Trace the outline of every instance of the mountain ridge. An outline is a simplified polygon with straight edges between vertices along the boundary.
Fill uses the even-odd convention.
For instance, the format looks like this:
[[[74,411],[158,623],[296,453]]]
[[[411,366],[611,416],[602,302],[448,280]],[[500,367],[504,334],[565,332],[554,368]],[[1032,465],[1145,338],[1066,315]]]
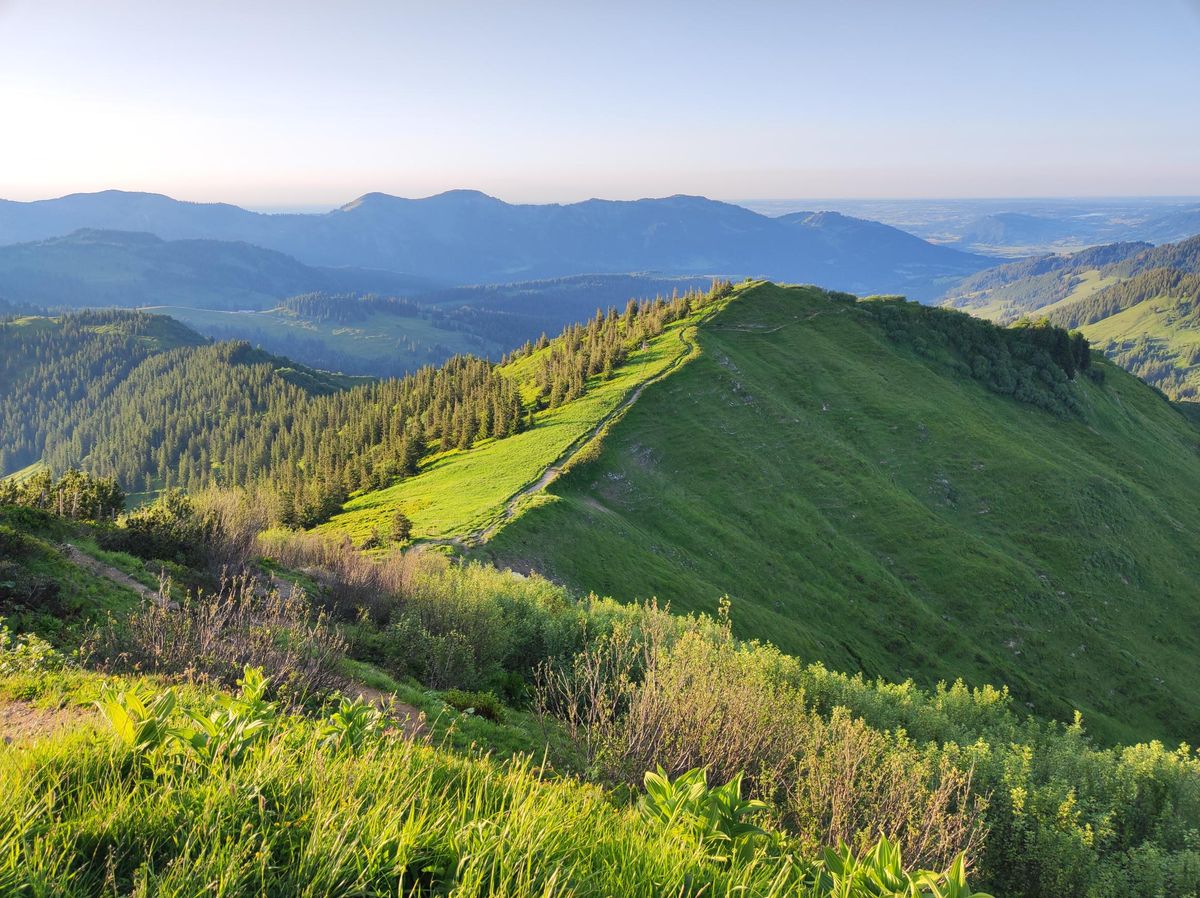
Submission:
[[[83,228],[148,231],[168,240],[201,238],[239,241],[285,253],[308,265],[383,269],[457,285],[560,277],[584,272],[619,273],[634,271],[687,275],[760,276],[790,281],[818,282],[857,292],[903,292],[930,299],[946,281],[985,268],[990,260],[926,242],[884,225],[846,217],[794,221],[773,219],[737,205],[689,195],[619,201],[592,199],[570,204],[511,204],[478,191],[460,190],[414,199],[369,192],[327,213],[257,213],[226,204],[183,203],[162,195],[114,191],[21,203],[0,203],[0,244],[51,238]],[[885,264],[873,257],[874,242],[884,238],[894,251]]]

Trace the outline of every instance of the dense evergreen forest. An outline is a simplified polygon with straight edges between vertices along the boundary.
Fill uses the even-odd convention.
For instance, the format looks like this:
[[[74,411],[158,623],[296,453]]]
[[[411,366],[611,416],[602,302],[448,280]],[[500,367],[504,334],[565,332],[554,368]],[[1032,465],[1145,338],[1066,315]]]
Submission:
[[[174,341],[143,339],[147,328],[171,329],[161,317],[125,312],[71,314],[43,327],[5,325],[0,335],[7,367],[3,415],[17,437],[4,445],[6,473],[41,459],[55,472],[77,467],[114,478],[132,492],[178,487],[194,491],[211,485],[263,487],[275,519],[287,525],[310,526],[330,516],[355,490],[379,488],[415,472],[423,456],[517,433],[535,421],[537,412],[584,395],[590,378],[610,376],[628,350],[732,288],[720,281],[707,294],[695,290],[674,298],[629,303],[622,314],[614,309],[565,330],[555,340],[528,341],[500,364],[467,356],[455,357],[439,368],[427,366],[410,376],[348,387],[346,380],[296,366],[240,342],[206,344],[181,325]],[[538,354],[532,394],[523,396],[520,383],[504,374],[503,363]]]

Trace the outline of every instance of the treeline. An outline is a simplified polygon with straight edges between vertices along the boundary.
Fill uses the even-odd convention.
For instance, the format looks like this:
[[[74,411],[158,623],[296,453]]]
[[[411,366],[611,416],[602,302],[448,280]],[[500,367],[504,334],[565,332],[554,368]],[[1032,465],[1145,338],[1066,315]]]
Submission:
[[[1150,299],[1161,298],[1193,304],[1200,303],[1200,275],[1176,268],[1154,268],[1136,275],[1127,280],[1110,285],[1085,298],[1073,302],[1063,308],[1054,310],[1048,317],[1051,322],[1061,327],[1076,328],[1100,321]]]
[[[1031,278],[1090,270],[1122,262],[1152,248],[1152,244],[1141,242],[1126,242],[1093,247],[1069,255],[1047,254],[1001,265],[982,271],[967,278],[955,289],[955,293],[967,293],[998,288]]]
[[[131,374],[141,363],[167,345],[204,343],[202,338],[172,320],[135,311],[82,311],[57,318],[0,322],[0,476],[39,460],[51,436],[69,432],[76,416],[93,405]]]
[[[424,366],[440,364],[455,354],[455,350],[447,344],[425,340],[406,334],[398,334],[384,355],[372,356],[338,349],[334,342],[323,339],[304,328],[269,329],[240,321],[232,323],[216,324],[206,322],[202,327],[205,334],[218,341],[244,341],[278,355],[301,362],[309,367],[361,376],[386,377],[402,377]],[[487,342],[471,334],[465,341],[481,354],[487,349]],[[373,350],[379,348],[379,341],[372,339]]]
[[[224,343],[126,355],[137,343],[131,339],[99,340],[93,332],[70,331],[80,345],[56,344],[65,352],[61,366],[53,346],[33,341],[36,351],[25,352],[32,371],[59,371],[59,379],[73,378],[70,389],[43,391],[33,385],[9,398],[11,417],[27,427],[18,443],[4,445],[13,461],[44,460],[55,472],[77,467],[116,479],[128,489],[139,492],[176,487],[192,492],[211,486],[255,486],[261,489],[275,520],[290,526],[312,526],[333,514],[353,491],[379,488],[414,473],[426,454],[470,447],[480,440],[507,437],[529,426],[539,411],[584,394],[589,378],[608,375],[629,353],[674,321],[726,294],[732,286],[722,281],[706,293],[693,291],[671,299],[629,303],[624,313],[599,314],[586,325],[570,326],[559,338],[527,343],[513,358],[539,353],[543,357],[532,369],[538,392],[533,402],[523,402],[519,383],[489,360],[457,356],[438,368],[426,367],[407,377],[341,389],[344,380],[297,366],[242,343]],[[43,423],[30,424],[31,410],[40,408]],[[73,369],[75,357],[87,361],[82,372]]]
[[[1111,342],[1102,347],[1105,355],[1118,365],[1160,390],[1168,397],[1177,401],[1200,402],[1200,346],[1173,347],[1163,338],[1144,335],[1133,339],[1117,342]]]
[[[907,344],[922,355],[942,358],[960,373],[970,376],[994,392],[1034,405],[1061,416],[1078,413],[1080,403],[1069,388],[1069,381],[1080,372],[1089,372],[1091,367],[1090,345],[1081,333],[1070,333],[1045,321],[1021,321],[1009,329],[957,311],[920,305],[893,298],[880,298],[860,305],[878,319],[890,339]]]
[[[381,313],[403,317],[420,317],[427,312],[426,308],[410,299],[399,297],[386,297],[373,294],[331,294],[320,292],[312,292],[287,298],[280,304],[281,308],[299,317],[322,323],[330,322],[348,324],[363,320],[372,314]]]
[[[1180,242],[1152,247],[1132,257],[1114,265],[1106,274],[1116,274],[1127,277],[1146,271],[1159,268],[1171,268],[1200,274],[1200,235]]]
[[[96,477],[71,468],[56,480],[48,470],[39,471],[19,482],[9,479],[0,479],[0,505],[13,505],[42,510],[66,519],[96,521],[114,518],[123,511],[126,495],[113,477]]]

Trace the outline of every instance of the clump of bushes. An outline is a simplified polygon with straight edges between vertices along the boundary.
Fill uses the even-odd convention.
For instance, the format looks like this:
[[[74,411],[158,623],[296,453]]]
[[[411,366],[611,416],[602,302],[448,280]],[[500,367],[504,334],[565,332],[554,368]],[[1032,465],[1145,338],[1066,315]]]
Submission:
[[[907,857],[924,867],[944,867],[960,854],[977,857],[984,837],[983,801],[972,793],[970,775],[902,738],[874,730],[840,710],[828,718],[815,714],[807,704],[803,688],[781,675],[788,660],[772,650],[736,643],[725,624],[716,627],[695,621],[678,634],[669,619],[650,617],[640,632],[621,625],[575,656],[568,665],[547,664],[539,671],[537,698],[540,710],[557,714],[584,749],[594,773],[607,783],[635,784],[647,767],[659,766],[669,775],[700,767],[731,782],[745,769],[750,795],[770,802],[778,818],[808,851],[844,842],[861,851],[882,836],[894,840]]]
[[[99,632],[90,649],[94,658],[114,669],[152,672],[178,676],[194,681],[233,685],[248,664],[265,669],[277,694],[290,704],[299,704],[336,689],[344,683],[341,667],[347,647],[343,636],[324,614],[315,611],[302,591],[268,588],[248,576],[228,577],[214,593],[198,591],[175,603],[166,588],[123,621],[112,620]]]
[[[491,692],[472,692],[456,689],[445,690],[441,697],[446,704],[459,711],[476,715],[497,723],[503,723],[505,714],[503,705],[497,697]]]
[[[192,500],[180,490],[168,490],[160,495],[155,501],[126,515],[119,526],[101,532],[100,545],[106,549],[125,552],[144,558],[159,559],[200,567],[208,560],[208,552],[214,536],[213,524],[196,513]]]
[[[7,625],[4,618],[0,616],[0,676],[19,674],[36,674],[56,672],[68,667],[69,659],[57,650],[48,642],[36,634],[28,633],[14,635]]]
[[[645,607],[636,618],[620,618],[568,661],[547,663],[539,670],[535,707],[558,718],[581,747],[591,775],[605,783],[634,785],[644,770],[660,763],[669,777],[700,767],[722,781],[744,770],[748,794],[771,805],[771,818],[807,851],[843,841],[858,856],[884,836],[918,865],[944,870],[961,851],[983,884],[999,895],[1033,897],[1060,892],[1108,898],[1147,894],[1185,895],[1200,892],[1200,757],[1186,745],[1173,750],[1156,743],[1103,750],[1092,745],[1078,720],[1069,727],[1017,714],[1008,693],[988,687],[969,689],[960,683],[925,692],[910,683],[896,684],[833,673],[818,665],[806,666],[770,646],[738,643],[722,620],[674,619]]]
[[[1079,413],[1082,407],[1068,385],[1078,372],[1088,372],[1091,363],[1089,342],[1079,333],[1069,333],[1044,321],[1036,322],[1023,321],[1008,329],[958,311],[924,306],[894,298],[879,298],[859,305],[879,321],[889,338],[912,347],[920,355],[946,360],[957,371],[976,380],[992,391],[1044,409],[1062,417]]]

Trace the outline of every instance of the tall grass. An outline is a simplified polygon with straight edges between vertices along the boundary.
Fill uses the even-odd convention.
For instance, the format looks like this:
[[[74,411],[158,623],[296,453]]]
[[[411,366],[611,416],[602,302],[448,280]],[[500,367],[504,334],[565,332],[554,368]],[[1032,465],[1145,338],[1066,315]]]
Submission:
[[[247,751],[237,764],[157,766],[136,763],[131,751],[82,734],[25,749],[0,748],[0,786],[7,798],[0,810],[0,894],[72,898],[97,895],[284,896],[484,895],[517,898],[572,896],[754,895],[803,898],[960,895],[961,872],[909,878],[889,845],[859,861],[850,852],[806,860],[778,842],[734,860],[713,854],[707,839],[690,827],[670,825],[614,803],[601,790],[571,781],[546,781],[528,759],[498,764],[486,758],[453,755],[400,739],[375,739],[355,751],[323,744],[313,723],[292,719],[276,738]],[[883,870],[894,888],[867,887]]]

